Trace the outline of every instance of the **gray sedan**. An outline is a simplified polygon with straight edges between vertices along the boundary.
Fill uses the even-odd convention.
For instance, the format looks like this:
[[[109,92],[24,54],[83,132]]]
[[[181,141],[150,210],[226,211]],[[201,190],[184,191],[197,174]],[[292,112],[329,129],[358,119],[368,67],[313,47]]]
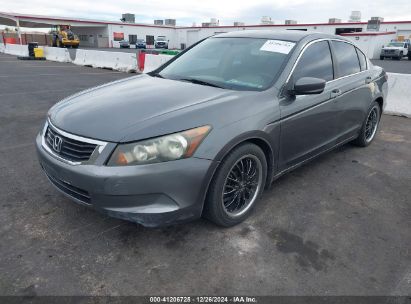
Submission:
[[[153,227],[205,217],[222,226],[231,226],[241,222],[250,215],[264,189],[278,177],[334,147],[350,142],[362,147],[369,145],[374,139],[387,96],[387,75],[381,68],[374,66],[360,50],[348,40],[338,36],[297,32],[245,31],[222,34],[203,40],[180,54],[153,72],[121,80],[81,92],[58,103],[50,109],[45,125],[37,137],[37,149],[41,166],[52,184],[64,194],[79,203],[113,216]]]

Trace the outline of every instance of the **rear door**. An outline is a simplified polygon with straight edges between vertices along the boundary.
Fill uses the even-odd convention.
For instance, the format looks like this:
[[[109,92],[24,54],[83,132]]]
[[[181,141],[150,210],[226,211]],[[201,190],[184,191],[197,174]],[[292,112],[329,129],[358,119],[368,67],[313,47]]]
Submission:
[[[284,170],[297,164],[321,152],[334,145],[335,138],[338,133],[336,119],[338,115],[335,108],[333,94],[335,87],[333,62],[328,40],[314,42],[314,43],[306,47],[296,64],[287,85],[292,87],[297,80],[303,77],[313,77],[323,79],[327,81],[325,88],[323,93],[315,95],[284,96],[280,101],[281,117],[281,131],[280,142],[279,169]]]
[[[371,92],[373,84],[371,81],[370,74],[368,70],[366,57],[360,50],[350,43],[341,41],[332,41],[331,45],[336,68],[336,79],[334,80],[339,97],[335,99],[336,109],[338,113],[337,126],[339,135],[338,142],[344,141],[356,136],[363,123],[366,113],[371,102],[372,94]]]

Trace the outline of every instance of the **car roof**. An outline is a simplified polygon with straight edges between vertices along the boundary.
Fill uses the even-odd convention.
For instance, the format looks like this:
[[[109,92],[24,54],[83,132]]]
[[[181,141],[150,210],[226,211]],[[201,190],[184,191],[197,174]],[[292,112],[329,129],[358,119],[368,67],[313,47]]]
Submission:
[[[325,38],[336,38],[342,40],[349,41],[341,36],[334,35],[315,32],[307,31],[290,30],[286,31],[266,30],[244,30],[240,31],[236,31],[225,33],[219,34],[212,37],[225,38],[257,38],[266,39],[281,40],[297,42],[305,38],[313,38],[309,40]]]

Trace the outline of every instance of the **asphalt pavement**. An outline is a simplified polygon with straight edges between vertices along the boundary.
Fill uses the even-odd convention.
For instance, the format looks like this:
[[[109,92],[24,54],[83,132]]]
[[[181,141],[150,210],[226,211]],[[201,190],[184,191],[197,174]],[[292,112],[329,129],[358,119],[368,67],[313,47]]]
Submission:
[[[411,74],[411,60],[407,60],[409,59],[405,57],[401,60],[399,60],[391,59],[387,58],[383,60],[371,60],[373,64],[379,66],[383,67],[386,72],[394,73]]]
[[[0,295],[223,295],[409,295],[411,290],[411,186],[411,119],[384,115],[375,142],[366,149],[345,145],[280,178],[266,191],[249,219],[234,228],[222,229],[205,220],[159,229],[149,229],[121,220],[113,219],[74,203],[57,192],[43,175],[37,160],[34,144],[36,134],[43,126],[48,109],[60,99],[84,89],[132,75],[118,72],[45,61],[19,61],[13,56],[0,54]]]

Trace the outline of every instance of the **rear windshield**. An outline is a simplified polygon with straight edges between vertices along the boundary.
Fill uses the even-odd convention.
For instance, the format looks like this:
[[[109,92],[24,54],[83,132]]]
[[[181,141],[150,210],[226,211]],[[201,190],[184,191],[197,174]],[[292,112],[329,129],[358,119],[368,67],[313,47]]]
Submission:
[[[159,73],[162,77],[179,80],[196,78],[198,80],[206,81],[227,89],[242,90],[263,90],[269,87],[276,79],[288,55],[294,47],[296,43],[284,41],[250,38],[221,38],[215,37],[204,41],[188,51],[164,68]]]

